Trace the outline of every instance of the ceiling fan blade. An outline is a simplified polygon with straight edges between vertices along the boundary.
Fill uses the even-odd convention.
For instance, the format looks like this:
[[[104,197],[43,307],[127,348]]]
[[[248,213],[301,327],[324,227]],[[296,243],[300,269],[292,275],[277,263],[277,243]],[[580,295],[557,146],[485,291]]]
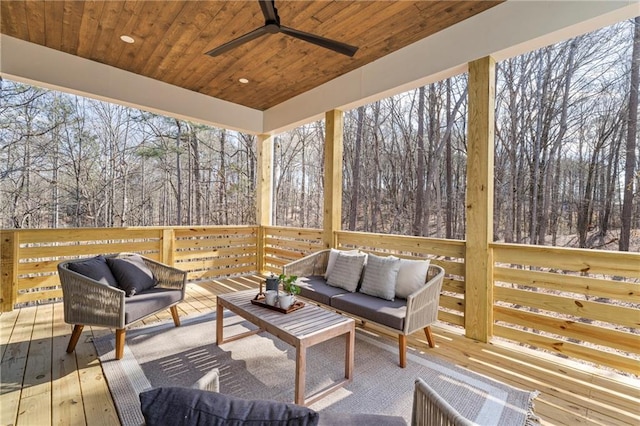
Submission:
[[[217,56],[228,51],[268,33],[266,25],[243,35],[220,46],[213,49],[205,54],[212,56]]]
[[[280,32],[291,36],[317,45],[351,57],[353,57],[359,47],[352,46],[338,41],[333,40],[284,26],[280,26]]]
[[[274,0],[259,0],[260,5],[266,22],[270,22],[279,23],[279,18],[277,13],[277,9],[275,7]]]

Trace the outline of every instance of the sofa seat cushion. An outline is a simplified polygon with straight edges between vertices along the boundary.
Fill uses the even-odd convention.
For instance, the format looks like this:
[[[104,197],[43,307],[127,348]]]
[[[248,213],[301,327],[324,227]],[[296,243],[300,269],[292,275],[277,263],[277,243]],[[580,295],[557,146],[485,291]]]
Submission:
[[[129,324],[145,317],[152,313],[166,309],[171,305],[180,301],[182,297],[182,290],[154,287],[136,295],[135,297],[126,298],[125,309],[125,324]]]
[[[406,314],[406,300],[400,299],[390,301],[360,293],[346,293],[334,296],[331,300],[331,307],[341,310],[365,319],[402,331],[404,327],[404,321]]]
[[[326,305],[330,305],[331,298],[336,295],[348,293],[348,291],[342,288],[329,286],[323,276],[310,276],[299,278],[296,283],[300,288],[301,291],[300,296]]]
[[[286,403],[261,400],[246,400],[218,393],[189,388],[165,387],[141,392],[139,396],[141,404],[141,409],[147,426],[162,425],[223,426],[221,425],[284,426],[313,426],[317,425],[319,417],[318,413],[308,408]]]

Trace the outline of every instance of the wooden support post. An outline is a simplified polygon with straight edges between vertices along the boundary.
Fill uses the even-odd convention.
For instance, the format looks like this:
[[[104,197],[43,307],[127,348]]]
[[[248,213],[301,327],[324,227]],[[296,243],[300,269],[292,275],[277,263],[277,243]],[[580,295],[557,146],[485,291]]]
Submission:
[[[333,110],[326,113],[325,126],[325,149],[324,172],[324,196],[323,239],[326,247],[336,247],[335,232],[341,230],[342,192],[342,173],[343,151],[343,112],[339,110]]]
[[[18,260],[19,238],[18,232],[5,230],[0,232],[0,312],[7,312],[12,311],[16,302],[17,294],[17,272]]]
[[[265,227],[270,226],[272,222],[273,181],[273,137],[269,135],[259,135],[257,143],[257,171],[256,206],[256,222],[258,227],[257,244],[257,269],[258,273],[266,273],[265,266]]]
[[[467,195],[466,208],[467,212],[465,274],[466,287],[465,296],[465,328],[466,336],[486,343],[492,337],[493,317],[493,262],[489,245],[493,239],[494,159],[495,68],[495,60],[490,57],[485,57],[469,63],[469,76],[468,91],[469,95],[467,173]]]

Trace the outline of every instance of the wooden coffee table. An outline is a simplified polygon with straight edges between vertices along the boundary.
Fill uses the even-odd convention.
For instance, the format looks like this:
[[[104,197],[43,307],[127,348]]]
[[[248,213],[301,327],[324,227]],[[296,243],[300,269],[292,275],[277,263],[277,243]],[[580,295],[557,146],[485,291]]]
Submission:
[[[218,345],[242,338],[259,332],[263,330],[296,348],[296,370],[294,402],[299,405],[308,405],[327,395],[352,380],[354,359],[355,321],[350,318],[309,303],[300,309],[286,314],[252,304],[251,300],[257,295],[255,289],[218,295],[217,299],[216,322],[216,340]],[[340,335],[345,335],[346,342],[344,379],[310,396],[305,399],[306,355],[307,348]],[[223,340],[223,311],[224,307],[259,327],[259,329],[235,335]]]

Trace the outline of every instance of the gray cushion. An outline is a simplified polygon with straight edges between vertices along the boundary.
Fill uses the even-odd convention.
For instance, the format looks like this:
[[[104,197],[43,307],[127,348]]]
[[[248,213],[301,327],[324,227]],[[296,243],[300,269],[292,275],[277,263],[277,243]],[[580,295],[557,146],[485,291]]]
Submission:
[[[137,255],[132,255],[122,258],[108,258],[107,263],[118,283],[118,287],[125,291],[127,296],[132,296],[150,288],[156,285],[157,281],[150,269],[146,265],[141,256]]]
[[[358,286],[361,274],[366,258],[366,254],[350,255],[338,253],[334,266],[327,278],[327,283],[332,286],[342,288],[350,292],[355,292]]]
[[[112,273],[108,265],[104,256],[98,256],[80,261],[75,261],[68,263],[68,269],[75,272],[104,284],[116,287],[118,286],[117,280]]]
[[[335,308],[355,315],[368,320],[379,323],[398,330],[403,330],[406,311],[406,300],[398,299],[394,301],[390,301],[360,293],[347,293],[335,296],[331,300],[331,306]]]
[[[128,298],[125,304],[125,324],[129,324],[145,317],[152,313],[167,309],[171,305],[180,301],[182,294],[181,290],[154,287],[136,295],[134,298]]]
[[[167,387],[149,390],[140,393],[141,409],[147,426],[164,425],[221,426],[238,426],[242,425],[263,426],[314,426],[318,424],[319,413],[305,407],[273,401],[253,400],[246,400],[218,393],[189,388]]]
[[[375,297],[379,297],[388,300],[394,300],[396,291],[396,279],[400,266],[400,259],[393,256],[382,257],[377,255],[369,254],[367,260],[367,264],[363,276],[362,284],[359,290],[361,292]]]
[[[403,417],[386,415],[351,413],[336,413],[325,411],[323,411],[320,415],[318,426],[362,426],[366,425],[381,426],[408,426]]]
[[[300,288],[301,291],[300,296],[304,297],[309,299],[326,305],[330,305],[331,297],[348,292],[342,288],[329,286],[323,276],[310,276],[308,277],[303,277],[298,279],[297,284]]]

